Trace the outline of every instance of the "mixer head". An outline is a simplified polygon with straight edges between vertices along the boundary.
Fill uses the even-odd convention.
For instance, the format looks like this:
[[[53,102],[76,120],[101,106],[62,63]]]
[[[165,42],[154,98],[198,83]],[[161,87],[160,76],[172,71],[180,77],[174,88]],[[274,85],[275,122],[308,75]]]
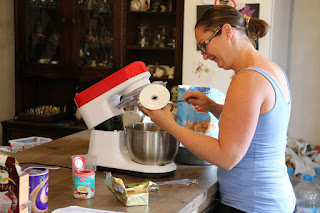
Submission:
[[[88,128],[90,129],[107,120],[110,118],[124,113],[123,107],[116,106],[120,104],[120,97],[123,96],[122,100],[126,97],[130,99],[137,97],[144,86],[150,84],[150,74],[146,66],[143,62],[138,61],[130,64],[111,75],[102,80],[80,93],[75,97],[75,102]]]

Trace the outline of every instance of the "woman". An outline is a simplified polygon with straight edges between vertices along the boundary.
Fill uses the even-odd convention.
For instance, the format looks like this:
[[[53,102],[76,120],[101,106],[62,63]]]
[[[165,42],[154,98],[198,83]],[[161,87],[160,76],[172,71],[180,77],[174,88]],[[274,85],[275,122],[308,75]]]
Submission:
[[[142,107],[141,110],[163,129],[171,134],[188,149],[196,155],[206,161],[219,167],[218,172],[220,199],[219,212],[293,212],[295,205],[295,196],[287,174],[285,162],[285,152],[288,126],[291,108],[291,97],[287,78],[281,68],[271,61],[260,54],[255,48],[252,40],[266,35],[268,28],[267,23],[260,19],[252,18],[244,18],[238,10],[225,5],[214,6],[204,13],[195,26],[195,36],[204,58],[215,61],[219,67],[226,70],[233,69],[235,74],[228,89],[224,105],[218,105],[200,92],[187,92],[184,98],[189,104],[198,105],[203,109],[212,113],[220,119],[218,139],[198,134],[180,126],[175,122],[168,108],[152,111]],[[255,28],[254,32],[249,32],[248,24]]]

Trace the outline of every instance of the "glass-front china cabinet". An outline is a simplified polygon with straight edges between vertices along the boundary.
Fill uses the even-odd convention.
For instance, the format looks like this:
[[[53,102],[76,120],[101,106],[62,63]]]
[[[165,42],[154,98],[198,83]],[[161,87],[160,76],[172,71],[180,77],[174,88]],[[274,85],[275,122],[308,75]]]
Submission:
[[[184,0],[178,0],[24,0],[15,0],[15,17],[14,21],[15,29],[15,117],[7,121],[2,121],[3,133],[3,144],[7,145],[10,139],[37,135],[55,139],[85,129],[85,125],[75,119],[76,107],[74,103],[74,97],[78,93],[111,74],[134,61],[144,61],[152,74],[151,80],[162,80],[168,82],[168,87],[181,84],[183,14]]]

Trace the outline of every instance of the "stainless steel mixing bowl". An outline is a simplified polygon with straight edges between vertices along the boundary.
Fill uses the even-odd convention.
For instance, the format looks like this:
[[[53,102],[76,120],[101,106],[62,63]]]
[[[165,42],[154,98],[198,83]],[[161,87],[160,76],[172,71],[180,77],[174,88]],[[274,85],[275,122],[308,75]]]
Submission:
[[[164,165],[172,162],[176,155],[179,147],[179,143],[167,132],[159,128],[156,124],[152,123],[135,123],[137,124],[126,125],[126,142],[130,156],[135,162],[146,165]]]

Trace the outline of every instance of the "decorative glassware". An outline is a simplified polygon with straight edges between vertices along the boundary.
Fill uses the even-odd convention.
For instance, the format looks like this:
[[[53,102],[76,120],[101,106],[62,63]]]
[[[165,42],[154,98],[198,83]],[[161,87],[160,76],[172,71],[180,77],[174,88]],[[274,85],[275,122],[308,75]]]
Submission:
[[[163,48],[166,47],[167,43],[167,36],[166,27],[164,26],[159,26],[158,31],[154,36],[153,41],[153,46],[155,47],[159,47]]]
[[[161,0],[151,0],[151,9],[152,7],[151,11],[156,12],[157,12],[161,11],[161,7],[162,3]]]
[[[114,1],[110,0],[78,0],[80,10],[79,11],[80,15],[79,34],[80,41],[79,46],[79,64],[83,66],[102,67],[109,67],[113,66],[113,27],[112,10]]]
[[[168,40],[167,46],[173,48],[175,48],[175,42],[176,44],[175,37],[176,31],[174,27],[172,30],[172,31],[168,37],[169,37]]]
[[[130,10],[133,11],[142,11],[142,5],[140,0],[131,0],[130,6]]]
[[[97,6],[97,1],[95,0],[88,0],[87,6],[88,10],[95,10]]]
[[[150,45],[150,38],[149,25],[140,25],[138,28],[139,30],[137,38],[137,44],[141,47],[146,47]]]

